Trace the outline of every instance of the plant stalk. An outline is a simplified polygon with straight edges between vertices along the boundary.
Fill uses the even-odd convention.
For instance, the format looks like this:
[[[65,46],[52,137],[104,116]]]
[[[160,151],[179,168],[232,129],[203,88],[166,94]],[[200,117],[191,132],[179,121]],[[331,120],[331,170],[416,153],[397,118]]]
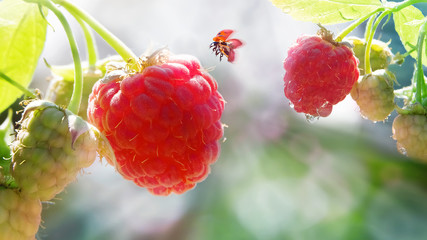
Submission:
[[[427,0],[407,0],[405,1],[404,1],[400,3],[391,9],[392,12],[397,12],[401,10],[402,9],[415,4],[418,3],[426,3],[427,1]]]
[[[373,14],[368,20],[365,32],[365,41],[366,47],[365,45],[364,64],[365,74],[369,74],[372,72],[370,62],[370,54],[372,39],[374,35],[375,30],[373,30],[373,25],[374,21],[377,16],[377,14]]]
[[[367,19],[376,14],[379,12],[383,11],[385,9],[382,7],[380,7],[364,16],[365,17],[360,18],[356,21],[343,30],[341,32],[335,39],[336,42],[341,42],[344,38],[346,36]]]
[[[121,41],[101,24],[95,19],[87,13],[71,3],[66,0],[51,0],[62,6],[75,17],[79,18],[85,22],[93,29],[122,57],[124,61],[130,63],[130,68],[136,71],[140,71],[140,67],[138,64],[138,57]]]
[[[64,15],[62,13],[52,2],[48,1],[42,1],[41,3],[46,7],[50,9],[57,17],[61,23],[66,33],[70,46],[72,54],[74,65],[74,87],[70,102],[67,108],[69,110],[75,114],[77,114],[79,109],[82,97],[83,83],[83,73],[78,48],[73,34],[70,26]]]
[[[415,98],[416,102],[418,102],[422,104],[422,99],[425,94],[425,84],[423,68],[422,60],[423,52],[424,38],[425,40],[426,31],[427,21],[424,21],[424,22],[420,28],[417,44],[417,53],[416,84],[416,91]]]
[[[91,70],[95,70],[96,69],[97,55],[97,48],[95,43],[93,34],[91,30],[86,23],[81,20],[80,18],[76,17],[74,18],[77,20],[81,27],[84,33],[86,41],[87,53],[89,69]]]

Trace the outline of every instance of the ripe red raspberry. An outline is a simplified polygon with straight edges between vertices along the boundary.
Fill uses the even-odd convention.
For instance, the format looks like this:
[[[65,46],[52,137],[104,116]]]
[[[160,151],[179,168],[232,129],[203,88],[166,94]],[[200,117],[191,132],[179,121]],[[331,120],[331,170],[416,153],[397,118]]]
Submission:
[[[405,115],[399,115],[394,119],[392,129],[393,133],[393,137],[397,142],[397,147],[400,152],[410,157],[416,158],[425,162],[427,162],[427,116],[423,114],[422,115],[412,114],[407,114]]]
[[[217,83],[200,65],[197,59],[191,56],[176,55],[152,65],[151,57],[145,62],[152,66],[146,66],[141,72],[123,76],[117,76],[118,69],[95,84],[92,93],[89,98],[88,119],[108,138],[115,153],[117,161],[116,166],[119,172],[127,179],[132,180],[138,185],[146,188],[155,195],[167,195],[173,192],[179,194],[193,188],[195,184],[205,179],[210,171],[210,165],[218,158],[220,147],[218,140],[223,136],[223,127],[220,120],[224,107],[224,101],[217,89]]]
[[[358,60],[354,57],[351,49],[344,45],[333,41],[332,36],[321,32],[322,37],[316,36],[303,36],[297,39],[296,44],[289,48],[287,57],[284,62],[284,67],[286,71],[284,78],[284,89],[285,95],[290,101],[295,111],[305,113],[312,116],[319,116],[326,117],[331,113],[333,105],[343,100],[350,91],[352,87],[359,77],[358,64]]]

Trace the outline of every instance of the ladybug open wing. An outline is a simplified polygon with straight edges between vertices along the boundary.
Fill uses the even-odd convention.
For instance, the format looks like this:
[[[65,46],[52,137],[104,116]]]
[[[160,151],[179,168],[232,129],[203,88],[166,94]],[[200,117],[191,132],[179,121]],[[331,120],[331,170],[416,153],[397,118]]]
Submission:
[[[243,45],[243,42],[238,39],[230,39],[226,41],[228,42],[231,49],[235,49]]]
[[[235,57],[235,53],[233,49],[230,49],[228,56],[227,54],[228,60],[228,62],[232,63],[233,61],[234,63]]]

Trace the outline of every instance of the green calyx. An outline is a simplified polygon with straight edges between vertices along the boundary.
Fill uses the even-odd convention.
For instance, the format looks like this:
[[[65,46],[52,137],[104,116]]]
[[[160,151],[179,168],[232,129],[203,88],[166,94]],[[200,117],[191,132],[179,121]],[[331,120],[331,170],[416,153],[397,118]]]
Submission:
[[[417,103],[414,103],[406,105],[402,108],[395,106],[396,111],[400,114],[403,115],[425,115],[427,118],[427,108],[422,105],[423,104]]]
[[[4,186],[10,188],[16,186],[13,178],[10,173],[11,157],[11,150],[9,144],[11,141],[11,135],[13,130],[12,119],[13,114],[12,109],[9,109],[7,118],[5,120],[0,126],[0,186]]]

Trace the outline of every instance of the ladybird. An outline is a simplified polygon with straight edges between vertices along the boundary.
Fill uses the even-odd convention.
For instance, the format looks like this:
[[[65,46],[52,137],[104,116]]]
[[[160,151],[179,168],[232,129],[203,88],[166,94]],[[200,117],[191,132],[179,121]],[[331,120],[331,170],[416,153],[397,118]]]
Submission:
[[[229,29],[226,29],[221,31],[213,38],[214,43],[213,41],[210,45],[210,46],[215,54],[215,55],[220,56],[220,60],[221,62],[223,56],[225,55],[228,59],[228,61],[232,63],[235,59],[235,49],[242,46],[243,42],[238,39],[228,39],[229,37],[234,31]]]

